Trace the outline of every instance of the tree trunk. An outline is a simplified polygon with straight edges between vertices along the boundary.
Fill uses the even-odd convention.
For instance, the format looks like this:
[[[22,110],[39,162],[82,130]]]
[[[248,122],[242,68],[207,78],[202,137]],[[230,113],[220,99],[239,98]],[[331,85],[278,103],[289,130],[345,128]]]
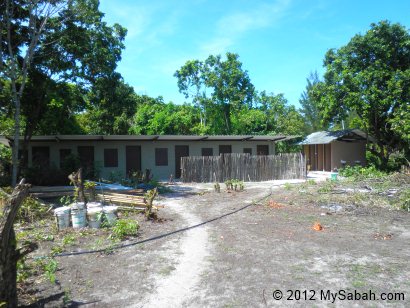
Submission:
[[[86,204],[88,201],[85,195],[84,190],[84,186],[82,172],[82,168],[81,168],[76,172],[74,172],[68,176],[68,177],[75,187],[76,187],[78,196],[77,196],[79,201],[82,202],[84,202]]]
[[[28,194],[29,184],[24,184],[24,180],[22,180],[19,185],[16,186],[11,196],[7,201],[3,211],[3,215],[0,219],[0,305],[5,302],[7,307],[17,307],[17,289],[16,285],[17,269],[17,261],[23,254],[16,249],[16,242],[13,224],[19,208],[25,198]]]
[[[11,183],[13,187],[15,186],[17,182],[18,168],[19,163],[18,158],[19,143],[20,135],[20,101],[17,95],[17,93],[14,93],[15,98],[14,96],[15,111],[14,120],[15,120],[14,131],[14,137],[12,151],[12,183]]]

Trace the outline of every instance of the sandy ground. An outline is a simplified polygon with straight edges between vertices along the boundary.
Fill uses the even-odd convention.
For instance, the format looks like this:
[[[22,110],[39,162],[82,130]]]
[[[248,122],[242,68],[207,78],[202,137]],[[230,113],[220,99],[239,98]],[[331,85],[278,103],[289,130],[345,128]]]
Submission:
[[[303,201],[297,190],[301,181],[295,181],[285,189],[284,182],[273,181],[260,183],[246,183],[245,192],[213,193],[213,184],[175,185],[174,192],[163,197],[158,201],[166,207],[160,211],[160,216],[169,220],[161,224],[144,225],[139,239],[146,238],[212,220],[200,226],[146,243],[118,250],[109,255],[99,254],[84,255],[59,258],[58,285],[51,287],[44,284],[39,291],[47,300],[45,306],[61,306],[61,291],[69,293],[72,306],[99,307],[264,307],[283,306],[382,307],[387,306],[410,307],[410,213],[375,207],[371,209],[343,206],[337,212]],[[321,290],[335,292],[342,290],[364,292],[371,290],[378,295],[383,292],[404,292],[405,299],[397,301],[348,301],[336,300],[334,304],[319,297]],[[316,300],[301,299],[287,300],[293,291],[303,292]],[[273,298],[274,289],[283,292],[283,297],[280,301]],[[311,228],[317,221],[325,228],[321,231],[316,231]],[[237,211],[230,215],[222,216]]]

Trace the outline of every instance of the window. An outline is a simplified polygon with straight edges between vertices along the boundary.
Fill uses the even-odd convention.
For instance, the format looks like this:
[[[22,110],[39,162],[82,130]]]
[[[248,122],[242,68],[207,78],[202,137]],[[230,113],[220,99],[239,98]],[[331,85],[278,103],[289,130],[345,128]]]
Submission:
[[[213,148],[202,148],[202,156],[213,156]]]
[[[71,149],[61,149],[59,150],[60,160],[60,168],[63,168],[63,166],[67,157],[70,155],[71,155]]]
[[[50,162],[50,148],[45,146],[35,146],[37,147],[32,147],[32,164],[35,166],[48,166]]]
[[[156,166],[168,166],[168,149],[166,148],[156,148],[155,151],[155,162]]]
[[[248,154],[252,155],[252,148],[244,148],[243,151],[244,154]]]
[[[118,150],[116,149],[104,149],[104,167],[118,167]]]
[[[219,154],[232,153],[232,146],[230,145],[219,145]]]
[[[269,146],[267,145],[257,145],[257,155],[269,155]]]

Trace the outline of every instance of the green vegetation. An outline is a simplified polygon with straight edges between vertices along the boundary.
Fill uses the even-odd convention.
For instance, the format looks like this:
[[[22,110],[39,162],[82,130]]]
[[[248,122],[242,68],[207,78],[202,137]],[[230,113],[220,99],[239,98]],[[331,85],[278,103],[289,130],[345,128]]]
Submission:
[[[49,280],[51,283],[55,283],[56,279],[55,273],[56,273],[58,266],[58,265],[57,261],[53,258],[48,258],[46,263],[45,261],[43,265],[43,270],[45,275]]]
[[[398,151],[403,153],[409,161],[410,149],[410,109],[408,103],[410,99],[410,33],[403,25],[383,21],[372,25],[366,33],[355,35],[348,44],[338,49],[330,49],[326,54],[324,61],[325,70],[324,80],[316,83],[310,92],[321,112],[322,123],[334,125],[355,115],[354,127],[362,128],[375,139],[375,143],[369,145],[368,150],[374,155],[377,166],[387,170],[390,155]]]
[[[402,209],[410,212],[410,188],[407,188],[401,192],[400,197],[399,195],[398,207]]]
[[[114,240],[122,240],[129,236],[136,236],[139,228],[139,225],[137,221],[132,219],[119,219],[112,228],[110,238]]]
[[[284,186],[285,190],[292,190],[292,184],[288,183],[285,183]]]
[[[244,189],[244,185],[243,181],[241,181],[237,179],[230,179],[225,181],[226,190],[229,191],[243,191]]]
[[[366,167],[358,166],[346,166],[346,167],[339,170],[339,175],[345,177],[349,178],[356,181],[372,178],[382,178],[386,176],[388,174],[377,169],[373,166]]]

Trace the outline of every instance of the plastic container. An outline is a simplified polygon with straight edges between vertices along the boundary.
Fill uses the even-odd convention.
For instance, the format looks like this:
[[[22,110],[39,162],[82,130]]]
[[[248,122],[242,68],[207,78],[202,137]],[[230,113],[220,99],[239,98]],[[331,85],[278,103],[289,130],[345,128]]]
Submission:
[[[333,181],[337,181],[337,179],[338,173],[331,173],[331,180]]]
[[[87,223],[86,216],[86,211],[85,206],[83,202],[77,202],[79,203],[75,203],[71,204],[71,216],[73,228],[76,229],[86,227]]]
[[[54,212],[56,219],[58,230],[62,230],[68,228],[70,225],[70,207],[66,206],[65,206],[54,209]]]
[[[100,228],[102,217],[103,211],[102,207],[92,207],[87,209],[87,214],[88,224],[90,228]]]
[[[92,208],[98,207],[102,207],[103,206],[101,202],[88,202],[87,205],[87,209]]]
[[[111,226],[114,225],[117,219],[116,213],[118,209],[118,207],[116,206],[107,206],[103,207],[103,212],[104,212],[107,224]]]

